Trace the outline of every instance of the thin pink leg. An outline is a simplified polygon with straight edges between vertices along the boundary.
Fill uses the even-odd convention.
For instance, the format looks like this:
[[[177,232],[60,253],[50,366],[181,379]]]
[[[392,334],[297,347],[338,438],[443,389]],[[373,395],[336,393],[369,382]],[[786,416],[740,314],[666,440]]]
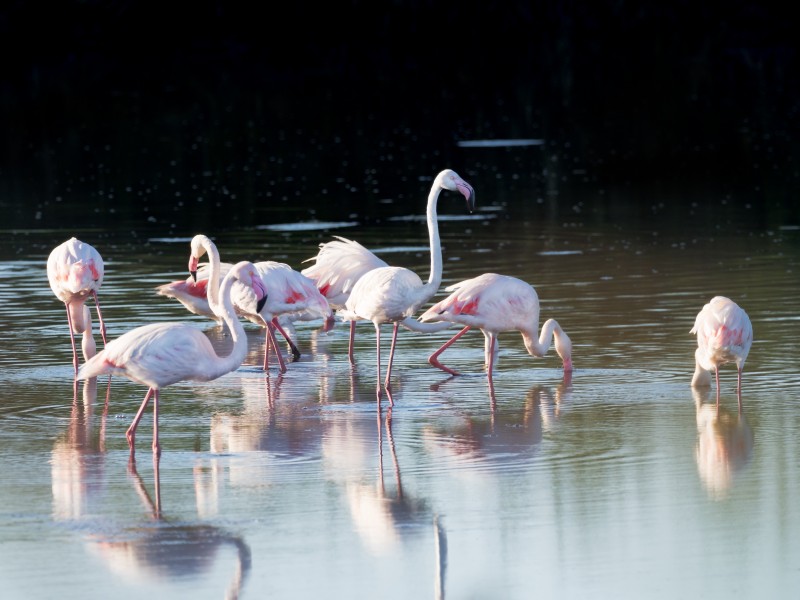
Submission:
[[[452,375],[459,375],[460,373],[442,364],[438,360],[438,356],[442,353],[458,339],[471,329],[471,326],[466,326],[459,332],[432,354],[430,356],[428,360],[429,364],[442,370]]]
[[[738,409],[740,414],[742,411],[742,400],[741,396],[742,390],[742,369],[738,369],[737,385],[737,389]]]
[[[135,435],[136,429],[148,404],[150,399],[154,392],[154,388],[149,388],[147,393],[134,419],[126,432],[126,437],[129,444],[131,457],[133,457],[135,450]]]
[[[108,343],[107,342],[106,327],[102,315],[97,294],[97,292],[93,290],[93,294],[95,301],[96,307],[98,315],[100,330],[104,345]]]
[[[153,431],[153,440],[152,449],[155,456],[160,456],[161,450],[159,440],[159,426],[158,428],[159,421],[158,417],[159,407],[159,391],[157,388],[153,395],[154,414]]]
[[[75,374],[77,375],[79,364],[78,354],[74,337],[72,320],[71,317],[68,304],[65,303],[67,314],[68,324],[71,341],[71,344],[73,352],[73,362]]]
[[[377,385],[376,390],[378,402],[380,407],[380,402],[382,397],[381,378],[381,371],[380,367],[381,361],[381,351],[380,328],[380,324],[375,323],[376,335],[376,343],[377,365]]]
[[[271,321],[267,325],[267,340],[265,344],[265,357],[264,366],[265,372],[268,368],[268,359],[270,344],[270,342],[273,347],[277,356],[281,373],[285,373],[287,369],[285,363],[282,353],[278,345],[276,336],[275,335],[275,329]]]
[[[350,321],[349,347],[348,351],[348,355],[350,363],[354,365],[354,345],[355,329],[356,321]]]
[[[393,399],[391,395],[391,386],[390,379],[393,362],[399,325],[399,323],[395,321],[393,328],[393,334],[386,375],[384,386],[386,390],[390,403],[390,407],[393,406]]]
[[[717,366],[715,367],[716,389],[716,399],[717,409],[719,409],[720,398],[720,394],[719,371],[719,367]]]
[[[295,361],[301,357],[301,353],[295,344],[286,333],[285,331],[279,323],[277,317],[273,317],[272,322],[273,324],[281,334],[287,342],[292,352]]]
[[[491,388],[493,389],[493,378],[494,362],[495,352],[494,352],[496,341],[496,335],[489,333],[490,340],[489,349],[489,357],[488,370],[487,374],[489,383]]]

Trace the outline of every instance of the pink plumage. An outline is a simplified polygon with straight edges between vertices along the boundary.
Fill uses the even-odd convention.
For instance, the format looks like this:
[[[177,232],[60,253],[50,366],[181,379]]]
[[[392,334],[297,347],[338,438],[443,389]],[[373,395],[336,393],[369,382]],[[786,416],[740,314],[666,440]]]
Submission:
[[[142,404],[126,434],[132,455],[135,447],[135,431],[151,396],[154,402],[154,420],[153,451],[158,454],[160,450],[158,438],[158,411],[159,389],[180,381],[207,381],[215,379],[238,368],[246,357],[247,343],[242,325],[234,312],[230,293],[235,282],[250,287],[259,299],[263,299],[266,292],[255,267],[250,262],[242,262],[232,267],[219,290],[222,305],[218,308],[220,317],[230,329],[234,344],[231,353],[226,357],[219,357],[207,336],[197,328],[184,323],[159,323],[146,325],[132,330],[107,344],[104,350],[92,357],[79,368],[77,379],[89,379],[103,374],[122,375],[133,381],[148,386],[148,391]]]
[[[90,297],[94,298],[100,324],[100,334],[106,343],[106,330],[101,311],[97,294],[102,284],[104,275],[104,262],[98,251],[92,246],[73,237],[52,250],[47,260],[47,273],[50,286],[56,297],[65,303],[73,353],[74,370],[77,374],[79,362],[74,334],[82,334],[82,350],[85,360],[90,358],[96,354],[96,345],[93,337],[90,311],[85,302]]]
[[[727,363],[735,363],[737,368],[737,394],[741,405],[741,385],[743,368],[753,341],[753,328],[747,313],[735,302],[725,296],[716,296],[709,301],[698,314],[690,333],[697,335],[697,348],[695,352],[696,365],[692,380],[692,387],[708,387],[711,383],[710,371],[714,371],[717,390],[717,403],[719,403],[720,392],[719,385],[719,367]]]
[[[561,358],[565,372],[572,372],[572,342],[555,319],[549,319],[543,324],[540,335],[538,331],[540,309],[538,295],[531,285],[515,277],[491,273],[485,273],[477,277],[459,282],[446,288],[451,294],[425,311],[418,319],[423,322],[439,322],[444,321],[464,325],[463,329],[450,339],[429,357],[430,364],[456,376],[458,372],[440,363],[438,357],[453,343],[471,328],[478,328],[483,332],[485,340],[484,351],[488,378],[491,385],[498,350],[497,336],[500,332],[515,330],[521,332],[527,352],[534,356],[541,357],[545,355],[554,337],[556,351]]]

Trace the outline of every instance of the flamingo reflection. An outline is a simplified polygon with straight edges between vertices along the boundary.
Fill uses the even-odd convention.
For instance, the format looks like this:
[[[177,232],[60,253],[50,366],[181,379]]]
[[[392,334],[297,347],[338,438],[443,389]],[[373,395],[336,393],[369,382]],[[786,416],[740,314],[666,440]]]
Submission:
[[[709,402],[711,392],[708,388],[702,389],[692,388],[696,406],[696,417],[698,436],[695,455],[701,479],[710,497],[715,500],[725,498],[729,492],[735,477],[749,462],[752,458],[754,442],[754,434],[742,411],[735,414],[714,402]]]
[[[110,570],[124,579],[133,583],[145,581],[160,583],[172,583],[178,578],[195,578],[211,571],[219,555],[227,547],[235,552],[233,574],[225,592],[225,599],[235,599],[239,597],[251,567],[251,553],[248,545],[238,536],[229,533],[217,527],[205,524],[172,524],[162,515],[159,458],[153,455],[154,488],[152,496],[138,472],[135,461],[129,461],[128,469],[136,491],[151,518],[150,522],[111,533],[98,533],[90,536],[90,549],[103,560]]]
[[[534,451],[542,441],[544,431],[555,428],[571,391],[571,379],[566,377],[555,389],[541,384],[534,385],[527,391],[523,405],[498,411],[493,408],[489,414],[467,415],[462,412],[454,413],[453,418],[457,420],[455,425],[448,425],[451,421],[439,420],[444,424],[439,426],[429,425],[422,431],[427,448],[437,454],[443,452],[447,456],[468,463],[481,462],[496,457],[505,462],[511,456],[524,456]]]
[[[98,437],[94,438],[95,416],[95,406],[98,383],[96,377],[83,382],[81,402],[78,397],[80,382],[73,380],[73,402],[68,426],[64,434],[56,439],[51,456],[51,469],[54,518],[59,519],[77,519],[88,513],[88,503],[98,496],[98,487],[102,486],[104,467],[105,431],[108,409],[108,396],[110,389],[110,377],[107,386],[105,403],[101,414]]]

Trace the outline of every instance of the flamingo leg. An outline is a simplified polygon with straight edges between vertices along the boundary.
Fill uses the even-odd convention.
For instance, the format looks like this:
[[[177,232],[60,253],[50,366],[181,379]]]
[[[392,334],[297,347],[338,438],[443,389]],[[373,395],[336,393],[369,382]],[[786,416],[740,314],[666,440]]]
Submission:
[[[495,358],[495,352],[496,338],[495,334],[491,333],[489,335],[489,349],[488,366],[487,375],[490,386],[493,388],[493,374]]]
[[[264,370],[268,370],[268,360],[270,344],[273,347],[277,356],[281,373],[286,373],[286,365],[281,351],[278,345],[274,329],[272,322],[267,322],[267,339],[265,343],[265,351]]]
[[[136,429],[148,404],[150,399],[154,392],[154,388],[149,388],[147,393],[134,419],[126,432],[126,437],[129,444],[131,457],[133,457],[135,450],[135,435]]]
[[[719,366],[715,366],[716,391],[716,399],[717,409],[719,409],[720,398],[720,394],[719,371]]]
[[[393,399],[391,395],[391,386],[390,379],[397,338],[399,323],[395,321],[393,328],[393,333],[386,375],[384,384],[390,403],[390,407],[393,406]]]
[[[285,339],[289,345],[293,355],[293,360],[296,361],[301,357],[301,353],[295,344],[286,333],[285,331],[279,323],[277,317],[273,317],[272,322],[273,324]]]
[[[742,411],[742,401],[741,397],[742,387],[742,369],[740,368],[738,369],[737,384],[737,392],[738,408],[740,414]]]
[[[380,324],[376,323],[375,322],[376,336],[377,375],[377,382],[376,391],[378,403],[380,409],[380,402],[382,397],[381,378],[381,371],[380,367],[381,361],[381,355]]]
[[[99,324],[100,331],[103,341],[104,345],[107,344],[107,340],[106,327],[102,315],[97,294],[96,290],[93,290],[93,294],[95,302],[98,315]]]
[[[154,457],[159,457],[161,452],[159,440],[159,426],[158,428],[159,421],[158,417],[159,407],[159,390],[155,389],[153,396],[153,409],[154,413],[153,432],[153,441],[152,448]]]
[[[445,343],[437,350],[429,356],[428,361],[431,365],[440,369],[452,375],[459,375],[460,373],[444,365],[438,361],[438,356],[442,354],[445,350],[468,331],[471,329],[471,326],[465,326],[462,330],[454,335],[450,340]]]
[[[75,373],[77,375],[79,364],[78,354],[73,331],[73,325],[71,316],[69,308],[69,304],[65,303],[67,314],[68,324],[71,341],[71,344],[73,352],[73,361]]]
[[[349,346],[348,351],[348,355],[350,363],[354,365],[354,348],[355,326],[355,321],[350,321]]]

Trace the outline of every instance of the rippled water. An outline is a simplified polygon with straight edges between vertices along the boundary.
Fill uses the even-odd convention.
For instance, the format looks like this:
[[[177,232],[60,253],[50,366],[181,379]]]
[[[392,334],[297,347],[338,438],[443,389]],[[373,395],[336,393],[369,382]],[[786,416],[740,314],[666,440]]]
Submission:
[[[50,249],[72,233],[42,230],[8,232],[0,249],[0,312],[5,334],[0,359],[4,397],[0,420],[1,506],[0,574],[4,598],[64,598],[218,597],[343,598],[671,598],[789,597],[800,584],[800,488],[797,345],[794,329],[800,319],[800,231],[793,228],[734,226],[699,224],[665,227],[628,220],[597,223],[576,218],[546,222],[504,217],[500,205],[488,201],[470,221],[440,206],[446,284],[489,271],[515,275],[536,286],[543,320],[554,316],[573,339],[575,373],[565,380],[554,350],[541,360],[527,356],[518,333],[503,333],[493,408],[482,363],[483,337],[473,331],[448,350],[445,362],[467,374],[454,378],[427,365],[426,358],[455,331],[426,335],[401,330],[393,377],[395,408],[376,410],[375,331],[367,322],[357,326],[357,366],[347,363],[347,327],[323,335],[315,323],[297,323],[302,357],[283,374],[262,372],[263,332],[247,323],[249,354],[242,368],[210,383],[175,383],[162,392],[160,462],[150,459],[151,414],[142,419],[135,463],[130,462],[124,434],[146,389],[121,378],[74,386],[64,310],[47,285],[45,262]],[[178,320],[194,323],[223,351],[229,342],[224,332],[153,291],[156,285],[185,276],[189,237],[120,230],[79,236],[98,247],[107,263],[100,299],[111,337],[149,321]],[[224,259],[276,259],[298,268],[333,234],[353,237],[394,263],[428,274],[425,225],[410,213],[381,223],[295,221],[206,233],[215,237]],[[695,339],[688,333],[702,305],[716,294],[730,295],[748,311],[756,336],[744,373],[743,412],[737,410],[735,368],[723,368],[720,413],[709,396],[690,389]]]

